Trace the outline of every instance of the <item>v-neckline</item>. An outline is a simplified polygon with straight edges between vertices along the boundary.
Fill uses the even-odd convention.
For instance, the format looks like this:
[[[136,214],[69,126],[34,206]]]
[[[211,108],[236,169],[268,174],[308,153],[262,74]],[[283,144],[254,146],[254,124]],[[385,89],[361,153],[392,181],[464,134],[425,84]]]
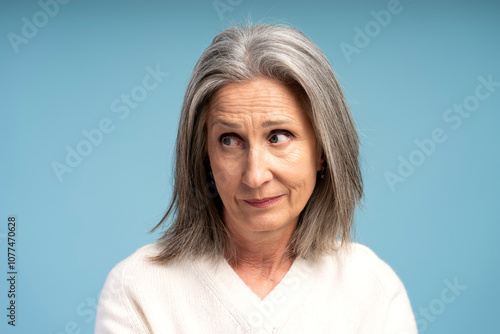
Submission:
[[[207,282],[217,295],[222,295],[233,307],[237,311],[239,322],[244,322],[248,326],[263,333],[272,333],[284,323],[298,307],[313,287],[317,277],[318,262],[308,261],[300,258],[294,260],[288,271],[278,284],[261,300],[244,282],[224,258],[215,265],[206,260],[199,262],[209,282]]]

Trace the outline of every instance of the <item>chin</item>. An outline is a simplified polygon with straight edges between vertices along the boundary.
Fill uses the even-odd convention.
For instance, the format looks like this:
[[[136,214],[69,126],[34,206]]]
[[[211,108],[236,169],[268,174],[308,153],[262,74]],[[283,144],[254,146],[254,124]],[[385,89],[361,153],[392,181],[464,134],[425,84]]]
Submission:
[[[276,231],[288,227],[292,224],[292,221],[283,217],[277,217],[271,214],[272,215],[265,215],[258,217],[247,218],[243,220],[243,224],[251,230],[255,232],[265,232]]]

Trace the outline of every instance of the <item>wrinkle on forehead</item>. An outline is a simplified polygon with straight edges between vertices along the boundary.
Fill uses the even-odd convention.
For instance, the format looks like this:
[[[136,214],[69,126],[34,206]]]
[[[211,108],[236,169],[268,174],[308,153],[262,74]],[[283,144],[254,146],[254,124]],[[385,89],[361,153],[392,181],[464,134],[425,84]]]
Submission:
[[[290,122],[297,122],[305,115],[305,111],[298,92],[283,84],[271,79],[265,78],[260,78],[242,83],[233,83],[223,86],[212,96],[209,106],[209,118],[213,121],[210,123],[225,123],[231,127],[237,127],[237,123],[243,121],[249,116],[255,117],[263,120],[262,127],[272,126],[275,118],[286,119]],[[227,118],[233,118],[237,122],[228,122],[223,120]]]

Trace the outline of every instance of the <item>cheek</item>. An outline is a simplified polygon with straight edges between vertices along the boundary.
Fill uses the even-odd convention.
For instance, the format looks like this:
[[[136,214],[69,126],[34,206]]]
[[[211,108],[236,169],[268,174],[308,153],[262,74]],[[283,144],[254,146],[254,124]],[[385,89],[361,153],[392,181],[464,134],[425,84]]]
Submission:
[[[210,160],[213,174],[216,185],[219,190],[223,190],[224,189],[223,193],[230,192],[229,190],[232,188],[236,188],[238,184],[239,166],[234,161],[223,159],[219,159],[215,158]]]
[[[228,166],[227,162],[223,159],[217,143],[209,142],[208,144],[207,151],[210,164],[210,168],[213,174],[214,179],[216,184],[218,188],[227,183],[228,176],[227,173]]]
[[[309,164],[302,163],[302,164],[291,165],[284,173],[282,173],[283,178],[290,188],[295,189],[301,192],[301,193],[305,191],[307,192],[311,191],[314,187],[316,182],[316,172],[314,168]]]
[[[294,189],[297,193],[296,196],[310,196],[316,184],[316,175],[317,175],[315,155],[311,154],[310,150],[305,149],[303,150],[296,150],[288,155],[284,158],[277,159],[276,164],[279,165],[280,175],[283,181],[293,192]]]
[[[275,164],[280,165],[282,170],[286,170],[287,172],[292,174],[305,176],[316,173],[317,162],[316,155],[310,147],[304,145],[302,146],[286,152],[285,154],[276,155],[274,161]]]

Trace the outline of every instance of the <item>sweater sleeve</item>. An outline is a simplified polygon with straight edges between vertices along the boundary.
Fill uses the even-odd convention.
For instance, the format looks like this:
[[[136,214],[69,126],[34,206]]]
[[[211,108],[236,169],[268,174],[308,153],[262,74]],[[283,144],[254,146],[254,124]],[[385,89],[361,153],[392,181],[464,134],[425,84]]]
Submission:
[[[395,290],[390,297],[386,319],[383,334],[418,334],[417,328],[414,315],[411,306],[407,293],[402,283],[394,272],[396,281],[395,284]]]
[[[365,246],[357,244],[358,248],[364,251],[367,256],[367,260],[371,265],[373,269],[381,287],[385,292],[385,309],[386,314],[382,334],[418,334],[416,323],[410,301],[403,283],[394,270],[384,261],[377,256],[372,250]]]
[[[387,263],[380,259],[378,261],[377,269],[380,282],[386,292],[387,304],[387,310],[384,325],[383,334],[418,334],[416,323],[410,301],[403,283],[396,273]]]
[[[109,274],[100,295],[97,311],[95,326],[95,334],[125,334],[140,333],[142,334],[151,333],[145,320],[141,315],[142,313],[135,302],[128,290],[127,279],[127,268],[126,263],[122,262],[113,268]]]

